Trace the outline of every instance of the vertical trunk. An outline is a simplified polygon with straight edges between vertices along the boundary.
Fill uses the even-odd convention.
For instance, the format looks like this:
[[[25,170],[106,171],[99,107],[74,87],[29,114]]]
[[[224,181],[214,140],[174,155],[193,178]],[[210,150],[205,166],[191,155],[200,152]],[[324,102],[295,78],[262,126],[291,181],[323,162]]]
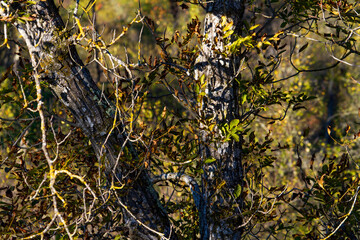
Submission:
[[[322,126],[322,129],[327,129],[328,127],[333,125],[335,119],[334,118],[336,115],[338,98],[339,96],[339,81],[335,78],[337,77],[333,75],[333,70],[329,71],[332,73],[330,77],[329,78],[329,82],[327,88],[327,92],[326,96],[325,101],[327,101],[327,116],[326,123],[325,121],[326,126]],[[326,144],[330,144],[334,143],[329,134],[325,130],[326,134],[325,136],[326,140]],[[320,81],[324,82],[324,78]]]
[[[125,220],[135,235],[129,237],[133,239],[157,239],[163,236],[176,240],[176,236],[171,236],[171,226],[167,215],[160,203],[157,195],[146,172],[135,169],[131,162],[137,162],[136,153],[127,141],[127,137],[121,124],[108,138],[108,134],[113,124],[115,108],[110,102],[101,95],[101,91],[94,82],[89,72],[80,59],[72,42],[67,32],[63,31],[64,25],[57,8],[52,0],[45,1],[39,1],[33,5],[29,5],[25,10],[25,4],[19,3],[13,4],[14,10],[27,11],[35,20],[24,23],[14,21],[15,26],[23,38],[31,56],[34,70],[39,73],[42,80],[48,83],[52,91],[72,113],[77,123],[88,137],[99,160],[105,157],[107,166],[106,170],[110,181],[131,182],[131,186],[127,185],[127,190],[121,190],[119,195],[121,202],[125,205],[127,210],[123,209]],[[124,144],[132,152],[129,163],[117,161],[118,153]],[[137,220],[143,224],[138,224]]]
[[[201,79],[204,74],[205,80],[205,94],[201,102],[200,114],[206,119],[213,121],[216,125],[212,133],[204,127],[204,123],[200,127],[201,130],[200,135],[201,140],[200,153],[203,160],[210,158],[217,159],[214,163],[206,165],[203,177],[204,183],[204,193],[206,198],[208,213],[207,211],[208,226],[206,230],[203,230],[203,239],[239,239],[241,235],[241,230],[236,230],[242,221],[238,210],[240,202],[230,197],[229,197],[236,187],[242,184],[241,141],[237,142],[232,140],[224,142],[220,139],[224,137],[219,126],[239,117],[237,84],[234,78],[238,69],[239,57],[237,56],[225,57],[217,52],[223,52],[225,47],[223,42],[222,25],[221,27],[222,17],[226,17],[227,22],[233,21],[233,25],[232,29],[236,35],[241,24],[241,20],[244,12],[244,4],[242,0],[217,0],[207,4],[207,14],[204,23],[204,33],[205,37],[201,47],[201,53],[197,60],[196,69],[196,79]],[[226,185],[220,189],[225,189],[221,194],[217,194],[219,185],[223,182]],[[238,203],[237,209],[232,207]]]
[[[176,0],[169,0],[170,7],[170,11],[173,16],[174,20],[173,19],[174,25],[174,29],[176,29],[178,24],[179,10],[178,5]]]

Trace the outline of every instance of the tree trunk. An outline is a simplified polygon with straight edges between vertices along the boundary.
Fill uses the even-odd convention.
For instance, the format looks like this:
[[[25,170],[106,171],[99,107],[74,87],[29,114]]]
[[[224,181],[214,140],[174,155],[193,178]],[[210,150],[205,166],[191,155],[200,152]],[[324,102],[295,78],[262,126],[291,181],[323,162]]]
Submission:
[[[200,127],[201,130],[200,135],[201,142],[200,151],[203,161],[210,158],[217,159],[213,163],[205,165],[203,178],[204,184],[203,188],[208,210],[206,219],[208,219],[207,229],[202,229],[204,239],[240,239],[241,231],[238,227],[242,222],[239,211],[241,202],[229,197],[237,187],[242,186],[241,143],[241,139],[237,142],[232,139],[225,142],[223,141],[224,137],[219,126],[226,123],[228,124],[234,119],[239,119],[238,95],[237,84],[234,79],[239,66],[239,56],[225,57],[218,52],[224,52],[222,17],[226,17],[228,23],[233,22],[232,30],[236,34],[241,26],[241,22],[244,11],[244,2],[241,0],[217,0],[207,4],[206,8],[207,14],[204,23],[204,33],[205,37],[201,47],[201,53],[197,60],[195,78],[199,80],[204,74],[205,87],[199,115],[217,125],[210,132],[202,123]],[[221,197],[218,193],[221,182],[226,184],[220,191],[222,192]],[[233,208],[234,204],[239,207]],[[236,217],[229,217],[231,215]]]
[[[31,56],[34,70],[39,73],[41,80],[47,82],[54,95],[59,98],[62,102],[72,113],[78,125],[88,137],[99,160],[106,159],[106,169],[109,180],[124,183],[132,182],[126,186],[127,190],[120,190],[120,199],[129,211],[123,209],[126,223],[134,234],[130,239],[157,239],[164,236],[172,239],[176,239],[166,212],[159,202],[158,195],[154,189],[146,170],[135,169],[133,162],[137,162],[137,154],[129,143],[124,129],[122,125],[113,130],[108,138],[108,134],[112,126],[116,109],[110,102],[101,95],[101,91],[94,82],[89,72],[80,59],[69,35],[65,30],[64,24],[53,1],[47,0],[25,7],[25,3],[15,3],[11,6],[14,10],[25,11],[31,16],[35,17],[35,20],[23,23],[15,21],[14,24],[23,38]],[[127,163],[117,160],[119,152],[124,144],[130,151],[132,160]],[[140,226],[136,220],[141,222]]]

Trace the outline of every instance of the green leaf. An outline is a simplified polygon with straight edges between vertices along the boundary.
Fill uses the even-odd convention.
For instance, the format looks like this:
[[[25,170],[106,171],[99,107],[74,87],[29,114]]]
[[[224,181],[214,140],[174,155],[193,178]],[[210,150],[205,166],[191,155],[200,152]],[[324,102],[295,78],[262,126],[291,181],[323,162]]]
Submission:
[[[280,26],[282,28],[284,28],[287,24],[287,22],[283,22]]]
[[[200,91],[200,89],[199,85],[195,84],[194,88],[195,87],[195,89],[194,89],[196,94],[198,95]]]
[[[230,123],[230,129],[233,129],[234,128],[239,124],[240,120],[238,119],[233,119]]]
[[[249,136],[249,141],[250,143],[254,141],[255,137],[254,131],[252,131]]]
[[[204,163],[207,164],[217,161],[216,160],[215,158],[209,158],[205,160]]]
[[[305,50],[307,47],[309,43],[308,42],[302,46],[299,50],[299,53]]]
[[[239,143],[239,139],[240,140],[238,135],[236,134],[231,134],[231,135],[237,143],[238,141]]]
[[[244,104],[247,100],[247,96],[245,93],[242,97],[242,104]]]
[[[235,189],[233,193],[235,199],[236,199],[240,196],[241,192],[241,188],[240,184],[238,184]]]

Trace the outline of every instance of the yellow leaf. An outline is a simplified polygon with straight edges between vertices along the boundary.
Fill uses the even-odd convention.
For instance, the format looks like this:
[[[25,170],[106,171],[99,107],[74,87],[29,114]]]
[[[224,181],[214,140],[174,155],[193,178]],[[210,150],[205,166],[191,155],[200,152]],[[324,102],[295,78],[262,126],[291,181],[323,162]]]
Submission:
[[[346,135],[348,133],[351,127],[348,125],[347,124],[346,131]]]
[[[167,110],[166,105],[163,109],[161,116],[163,118],[165,118]]]
[[[228,31],[224,34],[223,39],[224,37],[224,39],[228,37],[232,34],[233,34],[234,31],[232,30]]]
[[[249,31],[251,31],[255,29],[260,26],[260,24],[256,24],[258,25],[255,25],[251,27],[250,27]]]
[[[204,74],[200,77],[199,81],[200,79],[200,83],[202,86],[205,82],[206,84],[205,79],[205,74]]]
[[[224,32],[229,31],[227,30],[231,30],[230,29],[233,25],[233,21],[232,21],[228,23],[223,29]]]
[[[324,185],[324,178],[325,174],[321,176],[320,180],[317,181],[317,182],[321,188],[325,190]]]
[[[225,179],[224,181],[223,179],[217,187],[217,189],[221,189],[226,183]]]
[[[214,128],[216,124],[214,123],[210,125],[209,126],[209,130],[212,131],[213,131]]]
[[[221,19],[221,25],[225,25],[225,24],[227,20],[226,16],[222,16]]]

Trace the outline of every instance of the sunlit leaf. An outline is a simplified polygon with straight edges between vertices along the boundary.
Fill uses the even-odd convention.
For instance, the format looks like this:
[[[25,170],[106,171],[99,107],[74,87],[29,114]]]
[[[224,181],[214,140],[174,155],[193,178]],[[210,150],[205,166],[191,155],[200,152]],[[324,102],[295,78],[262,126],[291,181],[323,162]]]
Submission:
[[[255,25],[251,27],[250,27],[249,31],[251,31],[255,29],[260,26],[260,24],[256,24],[258,25]]]
[[[221,183],[216,186],[217,189],[221,189],[226,183],[226,182],[227,181],[223,180],[220,182]]]
[[[327,130],[328,135],[331,135],[331,126],[329,126],[328,125]]]
[[[216,161],[216,159],[214,158],[208,158],[203,162],[206,164],[208,164]]]
[[[346,130],[346,133],[347,135],[351,127],[348,125],[347,126],[345,132]]]
[[[233,25],[233,21],[229,21],[231,22],[227,23],[225,27],[223,28],[223,32],[225,32],[229,30],[230,30]]]
[[[234,128],[239,124],[240,120],[238,119],[233,119],[230,123],[230,129],[233,129]]]
[[[224,35],[223,38],[226,38],[233,34],[234,31],[232,30],[227,31]]]
[[[239,135],[235,134],[231,134],[232,138],[233,137],[236,142],[239,142],[240,140],[240,139]]]

